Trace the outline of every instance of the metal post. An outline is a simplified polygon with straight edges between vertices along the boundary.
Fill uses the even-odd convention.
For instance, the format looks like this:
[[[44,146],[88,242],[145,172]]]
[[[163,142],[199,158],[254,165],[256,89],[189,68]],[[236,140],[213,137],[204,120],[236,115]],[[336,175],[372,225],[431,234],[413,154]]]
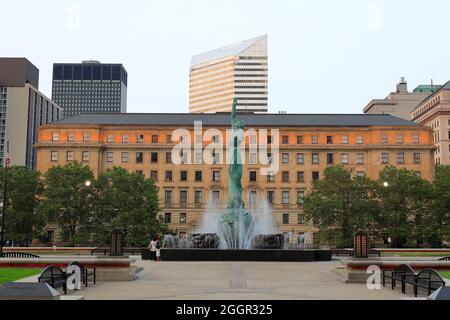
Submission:
[[[3,201],[2,222],[1,233],[0,246],[0,257],[4,256],[3,255],[4,240],[5,226],[5,218],[7,203],[7,175],[9,163],[9,141],[7,142],[6,151],[6,157],[4,157],[4,170],[3,197]]]

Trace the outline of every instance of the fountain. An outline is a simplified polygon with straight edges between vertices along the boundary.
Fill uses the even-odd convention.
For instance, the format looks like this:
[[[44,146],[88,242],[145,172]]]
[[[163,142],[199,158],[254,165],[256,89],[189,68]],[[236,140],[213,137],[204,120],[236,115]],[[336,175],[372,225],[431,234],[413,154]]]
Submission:
[[[257,208],[259,215],[254,216],[245,208],[242,196],[242,186],[241,182],[243,170],[239,148],[243,140],[243,130],[245,126],[244,122],[237,119],[237,98],[233,102],[231,123],[232,127],[230,150],[231,160],[228,172],[228,191],[226,208],[222,213],[216,208],[208,207],[200,232],[185,236],[181,239],[175,236],[165,236],[163,240],[163,249],[161,253],[162,260],[171,261],[276,261],[331,261],[331,250],[305,250],[305,248],[293,250],[287,250],[289,242],[289,236],[278,234],[268,204],[264,202],[263,209]]]

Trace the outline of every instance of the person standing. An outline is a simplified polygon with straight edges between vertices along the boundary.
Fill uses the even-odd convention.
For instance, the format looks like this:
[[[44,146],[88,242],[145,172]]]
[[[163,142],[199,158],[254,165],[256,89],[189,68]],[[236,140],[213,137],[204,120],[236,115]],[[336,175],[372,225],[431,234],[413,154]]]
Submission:
[[[160,254],[161,246],[159,242],[159,240],[156,247],[156,261],[160,262]]]
[[[148,248],[150,251],[150,258],[152,261],[156,261],[157,242],[157,241],[157,237],[153,238],[148,247]]]

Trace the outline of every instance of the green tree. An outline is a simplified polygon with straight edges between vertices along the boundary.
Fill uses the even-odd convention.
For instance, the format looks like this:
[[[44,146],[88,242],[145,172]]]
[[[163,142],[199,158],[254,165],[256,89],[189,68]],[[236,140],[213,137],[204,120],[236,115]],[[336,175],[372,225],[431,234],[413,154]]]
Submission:
[[[24,167],[15,166],[7,169],[7,192],[8,196],[5,220],[5,240],[13,240],[16,245],[28,246],[33,239],[33,226],[41,224],[40,217],[35,214],[35,209],[38,203],[38,196],[41,192],[40,173]],[[5,168],[0,168],[0,194],[3,199]]]
[[[320,228],[319,237],[324,242],[335,244],[340,247],[351,245],[354,233],[359,229],[368,229],[373,220],[373,217],[377,209],[376,202],[373,196],[374,182],[366,177],[361,177],[357,176],[353,178],[351,171],[347,170],[340,166],[330,167],[325,169],[323,179],[314,182],[311,192],[305,196],[304,203],[304,210],[306,218],[311,221]]]
[[[430,205],[430,209],[424,219],[424,226],[425,240],[433,246],[442,246],[444,241],[448,242],[450,239],[450,166],[437,165],[435,169],[435,173],[432,188],[432,199]]]
[[[431,184],[427,181],[421,178],[413,171],[403,168],[398,168],[390,166],[380,172],[378,184],[378,197],[380,200],[380,209],[376,218],[377,227],[380,235],[383,239],[391,238],[391,246],[396,247],[415,246],[423,244],[425,240],[423,218],[428,215],[429,205],[431,194]],[[387,182],[387,186],[383,185]]]
[[[91,169],[77,162],[73,162],[63,166],[57,166],[50,168],[44,176],[44,199],[38,208],[38,213],[46,217],[48,223],[55,224],[60,228],[63,240],[68,241],[74,246],[76,242],[86,240],[75,237],[78,234],[85,234],[84,230],[80,230],[80,227],[85,225],[90,216],[90,206],[89,199],[91,196],[91,188],[86,185],[86,181],[93,181],[93,173]]]
[[[166,225],[158,218],[159,207],[158,192],[156,187],[151,179],[146,179],[143,175],[136,173],[130,173],[124,169],[119,167],[114,168],[102,173],[94,185],[95,193],[93,205],[94,219],[92,223],[95,227],[95,238],[102,239],[106,234],[109,238],[109,233],[113,228],[118,228],[124,232],[127,245],[132,246],[139,246],[146,245],[150,234],[156,234],[168,231]]]

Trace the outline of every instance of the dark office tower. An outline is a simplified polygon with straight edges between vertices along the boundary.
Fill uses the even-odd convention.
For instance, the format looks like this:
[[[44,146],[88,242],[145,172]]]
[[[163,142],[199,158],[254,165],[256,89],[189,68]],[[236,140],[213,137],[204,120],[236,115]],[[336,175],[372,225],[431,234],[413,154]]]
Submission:
[[[54,64],[53,69],[53,77],[52,100],[64,109],[63,114],[65,118],[80,114],[99,113],[126,113],[127,105],[127,72],[122,64],[103,64],[97,61],[84,61],[81,63]]]

